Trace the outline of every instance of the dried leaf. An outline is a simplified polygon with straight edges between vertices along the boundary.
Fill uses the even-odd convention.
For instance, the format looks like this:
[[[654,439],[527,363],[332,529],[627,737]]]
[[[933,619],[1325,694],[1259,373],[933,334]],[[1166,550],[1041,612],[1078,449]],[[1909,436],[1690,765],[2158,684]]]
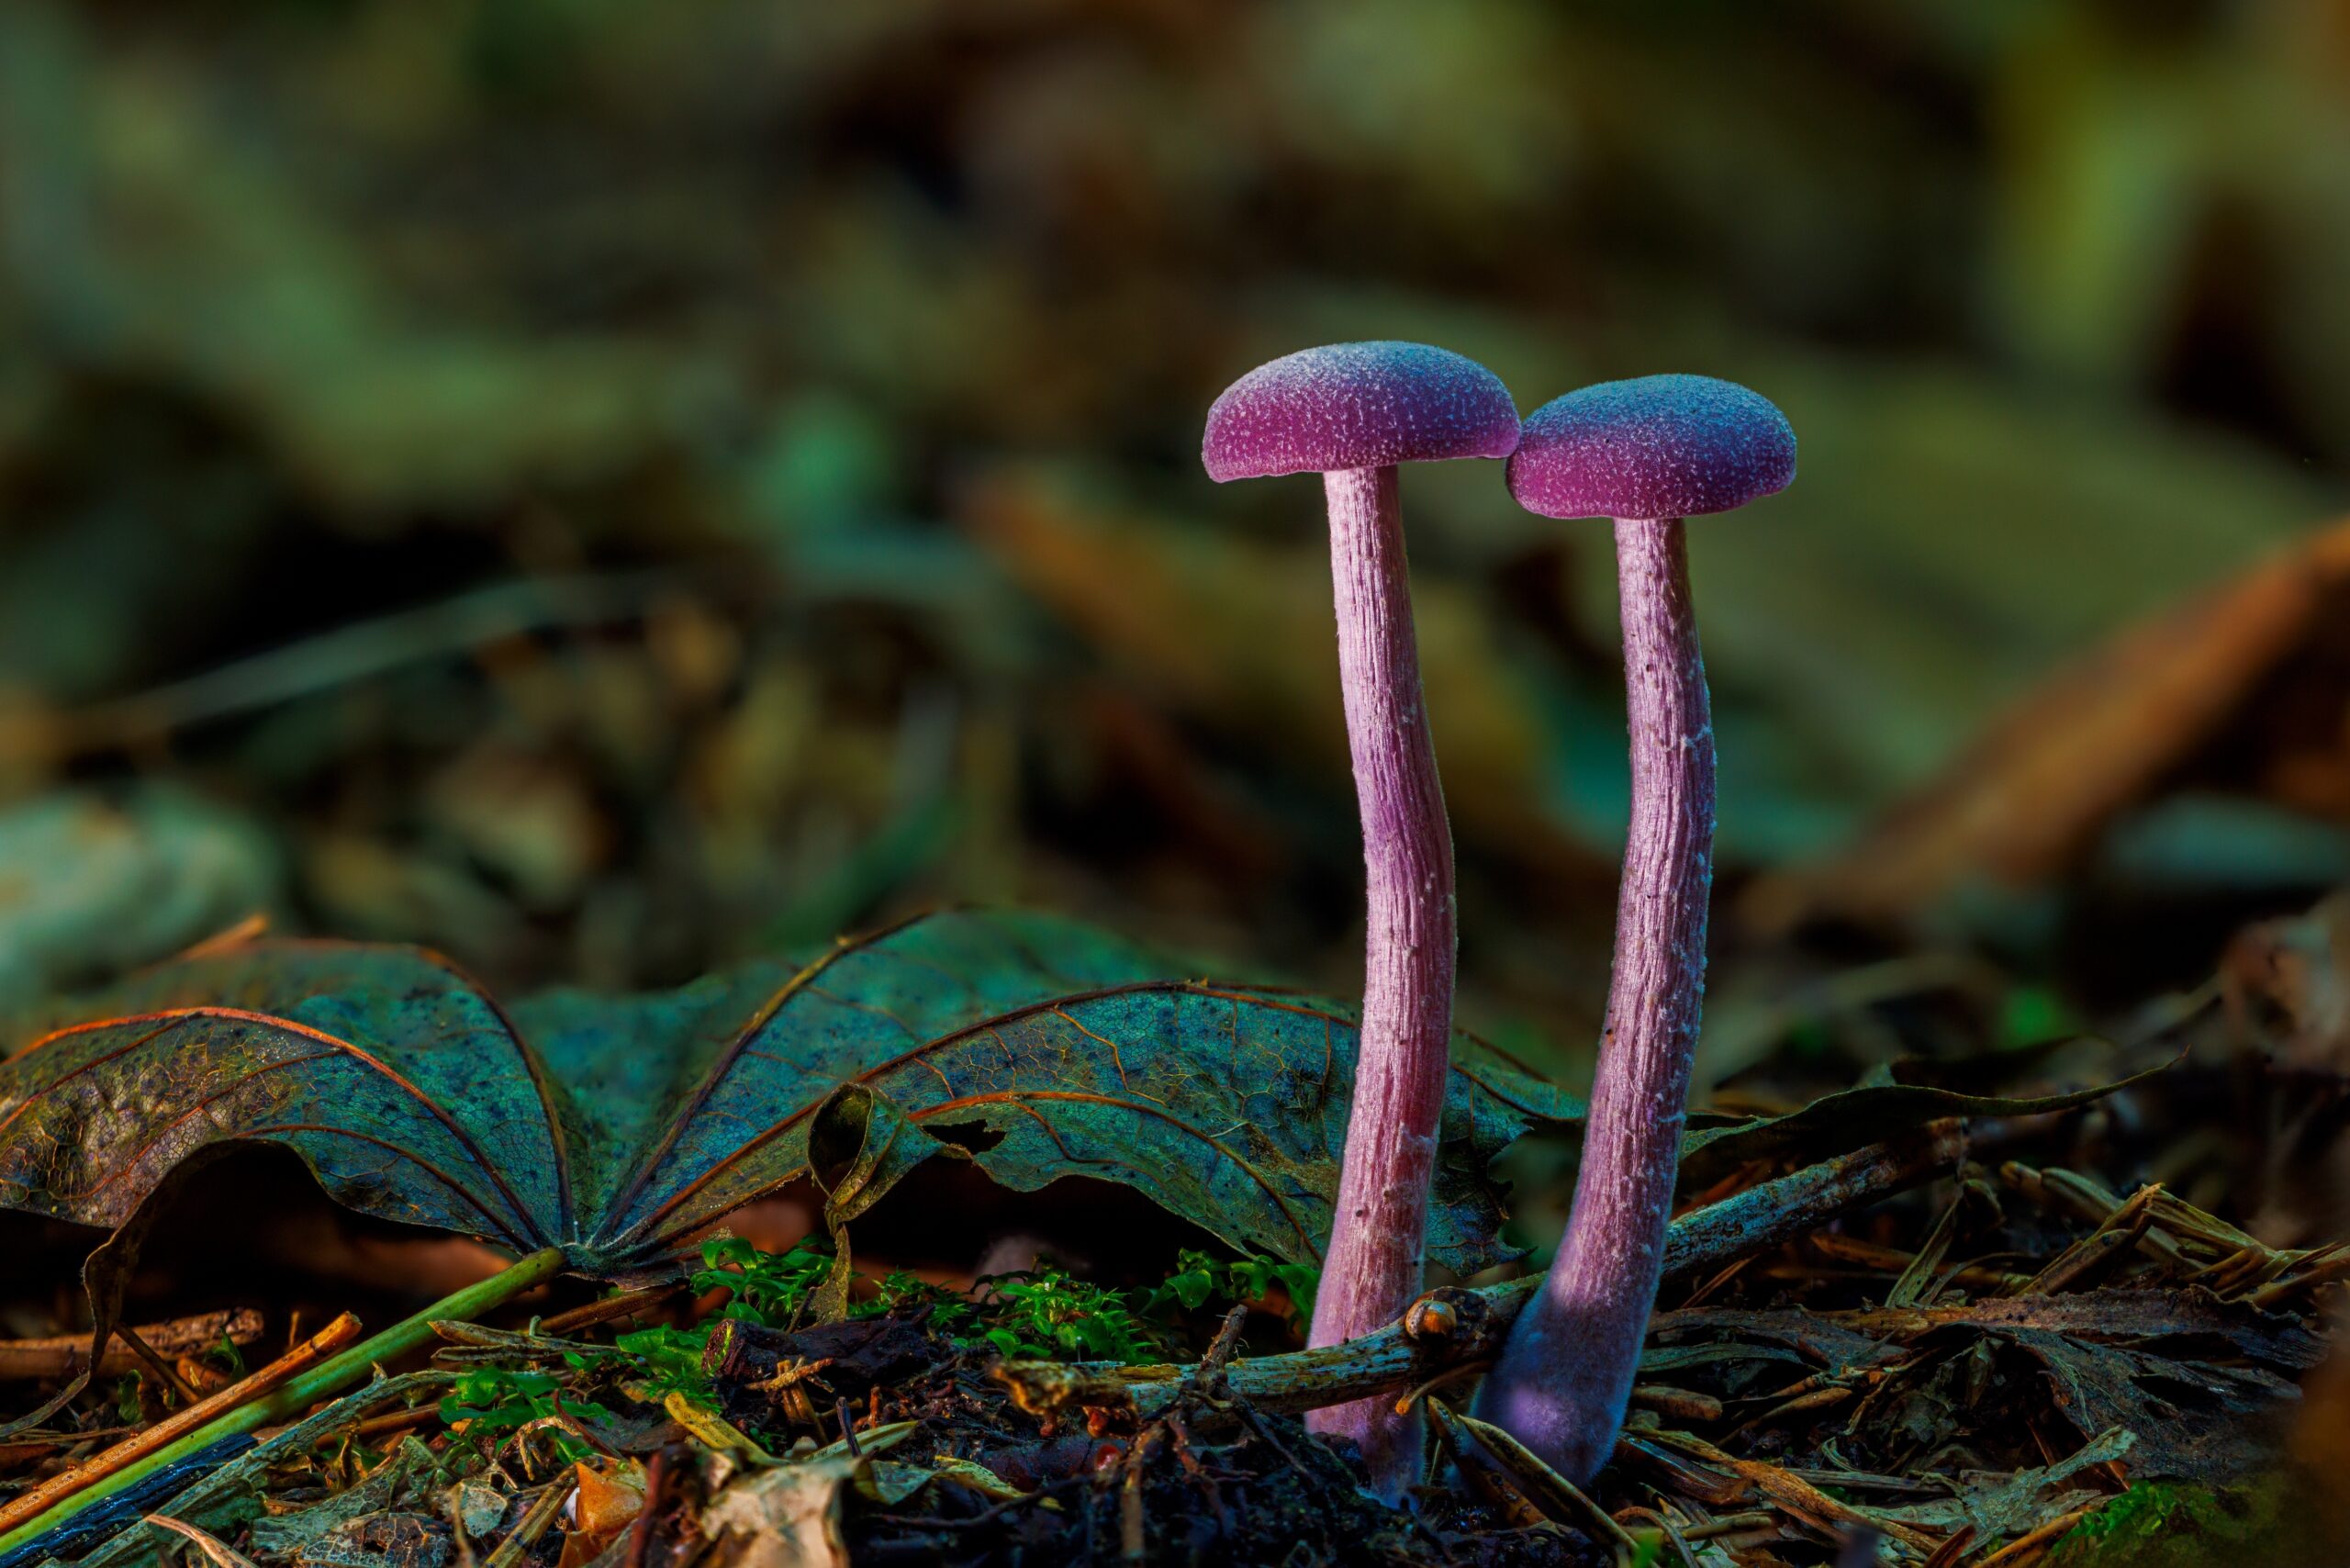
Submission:
[[[1766,878],[1751,888],[1740,909],[1748,922],[1773,931],[1823,915],[1874,919],[1907,917],[1977,879],[2016,888],[2047,877],[2077,855],[2093,834],[2234,715],[2252,689],[2338,610],[2350,585],[2350,523],[2344,522],[2259,565],[2226,587],[2125,633],[2058,674],[1998,722],[1927,788],[1895,808],[1852,846],[1822,864]]]
[[[970,1489],[993,1501],[1015,1500],[1029,1495],[1027,1492],[1007,1481],[994,1472],[972,1461],[944,1452],[933,1455],[930,1464],[933,1473],[939,1478],[952,1481]]]
[[[343,1522],[305,1544],[289,1561],[293,1568],[446,1568],[453,1554],[453,1527],[435,1515],[397,1510],[370,1513]]]
[[[933,1472],[923,1467],[884,1460],[869,1460],[859,1466],[853,1482],[860,1495],[889,1507],[896,1506],[929,1484],[936,1477]]]
[[[642,1469],[632,1464],[610,1473],[584,1462],[575,1466],[577,1493],[572,1527],[565,1535],[557,1568],[580,1568],[610,1547],[637,1518],[646,1501]]]
[[[2132,1453],[2136,1438],[2125,1429],[2106,1430],[2069,1456],[2045,1467],[2009,1472],[1971,1472],[1954,1478],[1959,1490],[1954,1496],[1921,1504],[1871,1508],[1871,1516],[1924,1528],[1952,1531],[1972,1525],[1979,1540],[2000,1540],[2019,1534],[2100,1495],[2078,1489],[2048,1495],[2087,1468],[2121,1460]]]
[[[2167,1356],[2046,1330],[2000,1326],[1994,1336],[2031,1354],[2047,1375],[2057,1413],[2084,1434],[2122,1426],[2139,1438],[2132,1466],[2141,1477],[2223,1482],[2240,1478],[2274,1461],[2275,1437],[2257,1417],[2279,1412],[2297,1396],[2292,1383],[2260,1366],[2221,1366],[2202,1361]]]
[[[848,1568],[849,1559],[840,1523],[841,1493],[867,1462],[844,1455],[759,1471],[736,1481],[705,1511],[701,1523],[703,1536],[727,1550],[724,1560],[744,1568]]]
[[[257,1568],[251,1560],[208,1532],[161,1513],[145,1516],[145,1522],[167,1530],[190,1541],[218,1568]]]
[[[1967,1092],[1957,1085],[1983,1082],[1998,1065],[1996,1058],[1951,1065],[1907,1059],[1874,1069],[1855,1088],[1823,1096],[1785,1115],[1698,1126],[1684,1137],[1681,1178],[1684,1190],[1700,1188],[1748,1161],[1775,1160],[1796,1164],[1809,1163],[1945,1117],[2010,1116],[2050,1113],[2085,1105],[2165,1070],[2160,1068],[2114,1082],[2067,1092],[2031,1096],[2007,1096]],[[2038,1050],[2013,1052],[2018,1068],[2036,1064],[2043,1055]]]
[[[436,1460],[421,1442],[412,1437],[402,1439],[391,1456],[355,1485],[319,1502],[255,1520],[250,1544],[273,1562],[301,1558],[333,1533],[366,1518],[382,1515],[399,1502],[412,1484],[421,1484],[432,1476]]]

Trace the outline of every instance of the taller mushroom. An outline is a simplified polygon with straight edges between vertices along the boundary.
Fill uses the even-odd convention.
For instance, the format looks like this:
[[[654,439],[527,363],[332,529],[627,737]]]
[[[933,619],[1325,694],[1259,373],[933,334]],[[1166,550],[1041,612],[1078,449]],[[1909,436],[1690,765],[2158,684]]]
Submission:
[[[1421,1288],[1427,1202],[1447,1070],[1457,941],[1451,841],[1421,687],[1399,505],[1397,465],[1408,462],[1508,456],[1519,441],[1516,407],[1494,374],[1460,355],[1420,343],[1371,341],[1310,349],[1258,366],[1218,397],[1208,414],[1202,458],[1214,481],[1312,472],[1323,474],[1327,502],[1341,684],[1364,843],[1369,924],[1360,1048],[1337,1210],[1311,1331],[1314,1347],[1340,1343],[1393,1322]],[[1357,1440],[1378,1489],[1392,1499],[1417,1479],[1420,1453],[1417,1421],[1396,1416],[1389,1401],[1367,1400],[1310,1416],[1315,1429]]]
[[[1796,474],[1796,437],[1780,409],[1752,390],[1707,376],[1668,375],[1596,385],[1553,400],[1529,417],[1506,474],[1513,495],[1528,510],[1551,518],[1609,517],[1615,521],[1631,761],[1630,820],[1620,882],[1610,994],[1573,1207],[1542,1294],[1521,1314],[1481,1394],[1481,1410],[1579,1484],[1598,1472],[1614,1448],[1659,1282],[1702,999],[1715,812],[1715,755],[1708,700],[1686,566],[1684,517],[1728,510],[1786,487]]]

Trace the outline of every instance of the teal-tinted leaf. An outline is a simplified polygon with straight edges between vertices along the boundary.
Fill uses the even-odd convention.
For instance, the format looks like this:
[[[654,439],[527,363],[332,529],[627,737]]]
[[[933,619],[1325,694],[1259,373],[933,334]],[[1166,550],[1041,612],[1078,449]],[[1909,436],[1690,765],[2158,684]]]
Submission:
[[[668,994],[621,1000],[557,992],[505,1011],[449,962],[424,951],[331,942],[256,940],[194,954],[124,983],[17,1046],[0,1067],[0,1204],[118,1226],[184,1160],[241,1139],[274,1142],[297,1151],[337,1200],[367,1213],[475,1234],[517,1249],[563,1244],[580,1268],[614,1273],[661,1262],[681,1235],[806,1174],[817,1109],[842,1085],[856,1085],[925,1140],[950,1130],[993,1178],[1022,1190],[1076,1174],[1125,1182],[1246,1250],[1311,1262],[1326,1238],[1356,1045],[1350,1016],[1333,1006],[1274,991],[1164,979],[1167,964],[1140,949],[1066,921],[1015,913],[932,915],[797,963],[756,963]],[[1470,1271],[1503,1256],[1489,1160],[1535,1117],[1570,1116],[1578,1107],[1553,1090],[1465,1046],[1445,1115],[1429,1252],[1440,1263]]]
[[[266,1139],[295,1148],[338,1201],[387,1217],[475,1234],[524,1250],[542,1246],[569,1203],[565,1120],[551,1073],[481,990],[453,966],[429,952],[332,942],[261,941],[192,957],[155,969],[106,992],[92,1013],[17,1047],[0,1068],[0,1202],[85,1223],[116,1226],[127,1221],[166,1173],[194,1154],[229,1139]]]

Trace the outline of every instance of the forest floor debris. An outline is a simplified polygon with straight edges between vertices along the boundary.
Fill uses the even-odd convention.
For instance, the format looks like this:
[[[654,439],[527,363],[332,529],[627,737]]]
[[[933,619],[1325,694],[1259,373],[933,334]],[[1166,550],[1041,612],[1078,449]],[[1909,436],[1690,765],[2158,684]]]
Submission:
[[[106,1523],[0,1556],[7,1567],[128,1568],[162,1551],[222,1568],[770,1568],[875,1562],[1826,1563],[1861,1539],[1886,1563],[2057,1568],[2097,1562],[2098,1545],[2317,1526],[2288,1490],[2297,1380],[2322,1362],[2339,1248],[2272,1249],[2156,1185],[2117,1197],[2096,1175],[2052,1163],[1962,1163],[1946,1145],[1942,1182],[1900,1196],[1888,1180],[1842,1212],[1682,1272],[1653,1324],[1629,1430],[1593,1495],[1585,1499],[1460,1404],[1524,1287],[1438,1290],[1375,1375],[1434,1412],[1436,1472],[1411,1510],[1386,1510],[1357,1487],[1346,1456],[1304,1433],[1298,1411],[1360,1393],[1360,1368],[1291,1349],[1312,1273],[1270,1260],[1189,1255],[1156,1287],[1117,1291],[1046,1265],[956,1290],[900,1271],[856,1278],[845,1316],[815,1320],[833,1258],[821,1243],[772,1254],[734,1238],[711,1241],[691,1289],[640,1288],[511,1325],[442,1322],[431,1369],[380,1381],[246,1447],[209,1454]],[[0,1452],[1,1482],[26,1498],[95,1467],[164,1394],[142,1367],[82,1396],[49,1434]],[[235,1360],[234,1318],[197,1361]],[[1711,1233],[1701,1209],[1677,1238]]]

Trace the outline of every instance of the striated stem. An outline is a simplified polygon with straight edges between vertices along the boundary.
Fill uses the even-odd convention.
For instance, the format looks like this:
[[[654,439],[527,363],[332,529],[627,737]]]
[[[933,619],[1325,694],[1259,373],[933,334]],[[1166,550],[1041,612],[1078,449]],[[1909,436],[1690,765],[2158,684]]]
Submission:
[[[1616,521],[1631,762],[1631,815],[1621,879],[1610,994],[1583,1153],[1569,1225],[1542,1295],[1521,1315],[1481,1399],[1481,1410],[1578,1484],[1589,1481],[1613,1450],[1660,1278],[1702,997],[1715,806],[1715,756],[1706,684],[1687,575],[1684,532],[1679,519]]]
[[[1326,475],[1340,674],[1364,839],[1368,919],[1360,1045],[1334,1227],[1312,1326],[1311,1345],[1334,1346],[1393,1324],[1420,1290],[1430,1180],[1446,1082],[1456,946],[1452,846],[1421,689],[1394,467],[1337,471]],[[1417,1417],[1400,1417],[1382,1401],[1365,1401],[1316,1412],[1308,1424],[1324,1435],[1349,1438],[1360,1445],[1378,1491],[1392,1499],[1418,1479],[1422,1451]]]

